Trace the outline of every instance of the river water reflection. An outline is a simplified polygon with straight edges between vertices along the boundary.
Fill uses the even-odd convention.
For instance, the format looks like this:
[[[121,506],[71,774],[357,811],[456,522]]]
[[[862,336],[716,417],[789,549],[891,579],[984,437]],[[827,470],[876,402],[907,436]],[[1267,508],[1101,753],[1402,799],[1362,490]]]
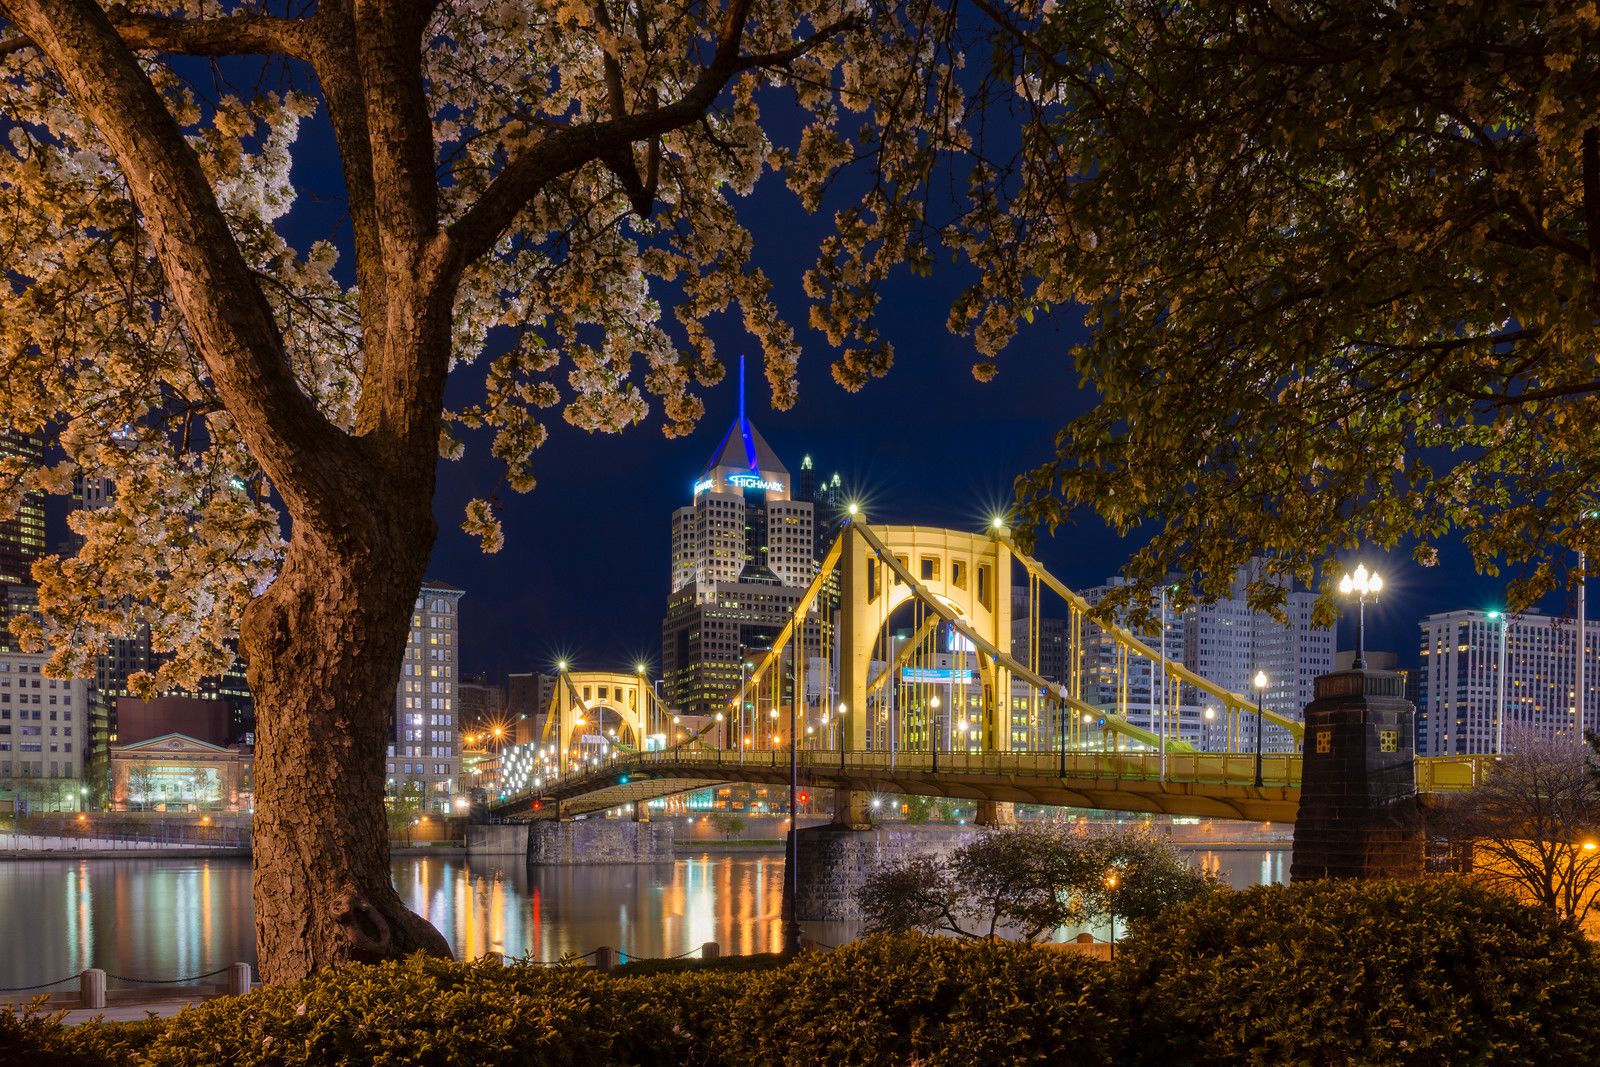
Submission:
[[[609,945],[637,958],[664,957],[693,952],[706,941],[717,941],[726,955],[776,951],[781,943],[782,855],[700,854],[656,864],[527,869],[503,858],[405,857],[394,861],[394,880],[405,902],[444,932],[459,957],[470,958],[493,952],[550,961]],[[0,990],[50,982],[96,966],[115,976],[159,980],[196,975],[255,958],[249,863],[245,859],[141,860],[31,860],[0,863]],[[1288,850],[1259,848],[1194,852],[1196,862],[1235,887],[1288,880]],[[805,932],[827,945],[854,937],[854,924],[812,923]]]

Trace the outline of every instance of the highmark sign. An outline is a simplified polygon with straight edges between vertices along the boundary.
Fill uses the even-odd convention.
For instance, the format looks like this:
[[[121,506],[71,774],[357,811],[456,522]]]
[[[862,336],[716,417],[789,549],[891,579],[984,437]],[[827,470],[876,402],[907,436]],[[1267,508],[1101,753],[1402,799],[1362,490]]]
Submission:
[[[758,474],[738,472],[727,475],[726,479],[728,483],[741,489],[758,489],[782,492],[785,486],[781,481],[764,479]],[[693,487],[694,496],[713,488],[715,480],[708,478],[696,481]]]

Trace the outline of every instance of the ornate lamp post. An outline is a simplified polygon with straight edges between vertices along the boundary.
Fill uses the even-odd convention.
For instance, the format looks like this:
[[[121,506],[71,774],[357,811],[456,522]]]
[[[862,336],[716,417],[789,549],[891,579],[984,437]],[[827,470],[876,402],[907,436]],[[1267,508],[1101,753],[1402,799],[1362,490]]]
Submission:
[[[1348,596],[1354,593],[1358,599],[1357,651],[1352,666],[1356,669],[1365,669],[1364,650],[1364,606],[1369,595],[1375,599],[1383,586],[1383,581],[1375,571],[1369,573],[1364,565],[1358,564],[1354,574],[1347,573],[1340,579],[1339,588],[1341,594]]]
[[[1262,748],[1263,742],[1263,704],[1264,690],[1269,682],[1265,671],[1258,670],[1255,675],[1253,681],[1257,696],[1257,713],[1255,733],[1255,767],[1254,784],[1258,789],[1263,786]]]

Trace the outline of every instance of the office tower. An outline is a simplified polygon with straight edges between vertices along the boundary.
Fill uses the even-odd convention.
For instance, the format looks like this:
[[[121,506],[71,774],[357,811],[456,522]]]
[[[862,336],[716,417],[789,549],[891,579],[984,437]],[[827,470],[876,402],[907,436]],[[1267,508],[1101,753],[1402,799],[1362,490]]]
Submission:
[[[25,585],[32,584],[32,563],[44,554],[46,537],[44,494],[34,489],[21,494],[15,514],[0,519],[0,584]],[[11,431],[0,431],[0,460],[19,458],[31,466],[42,465],[45,444],[39,436]]]
[[[742,362],[740,410],[703,472],[694,482],[691,502],[673,513],[670,591],[663,627],[662,663],[666,702],[681,714],[706,715],[722,709],[741,682],[742,664],[770,646],[814,576],[816,547],[813,503],[791,495],[789,472],[744,413]]]
[[[427,810],[447,812],[455,792],[460,758],[458,742],[459,684],[459,606],[464,590],[438,582],[425,580],[417,598],[396,691],[394,728],[387,763],[387,775],[391,792],[420,785]]]

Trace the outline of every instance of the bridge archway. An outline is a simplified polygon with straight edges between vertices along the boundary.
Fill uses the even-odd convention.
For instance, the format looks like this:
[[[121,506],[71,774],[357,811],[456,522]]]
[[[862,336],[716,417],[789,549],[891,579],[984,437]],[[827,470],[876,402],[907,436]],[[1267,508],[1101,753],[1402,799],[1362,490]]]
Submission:
[[[563,768],[587,755],[603,755],[605,747],[619,747],[625,751],[645,749],[645,738],[659,726],[654,691],[648,679],[638,674],[614,672],[568,671],[559,674],[557,686],[548,706],[541,741],[554,741]],[[603,751],[585,752],[589,746]]]
[[[1011,647],[1011,550],[1002,540],[987,535],[932,527],[873,525],[869,528],[877,545],[846,530],[841,553],[839,695],[845,706],[846,747],[858,751],[867,748],[867,710],[871,665],[881,634],[896,611],[918,594],[884,558],[885,552],[930,595],[955,614],[981,638],[1004,650]],[[1010,679],[1005,667],[981,652],[975,654],[983,693],[982,748],[990,750],[1010,748],[1011,729],[1007,716]],[[885,669],[895,670],[892,658]]]

